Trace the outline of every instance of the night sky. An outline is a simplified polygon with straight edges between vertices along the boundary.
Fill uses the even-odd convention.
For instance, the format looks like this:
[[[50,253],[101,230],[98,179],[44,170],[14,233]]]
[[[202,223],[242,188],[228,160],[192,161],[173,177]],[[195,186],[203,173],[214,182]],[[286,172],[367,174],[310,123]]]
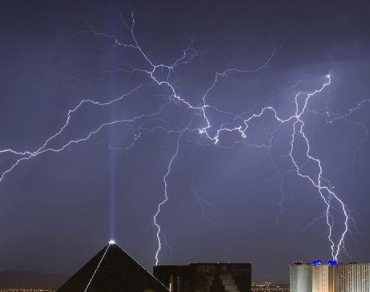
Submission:
[[[270,105],[283,120],[295,114],[295,96],[301,92],[302,98],[319,89],[328,81],[326,75],[330,74],[331,84],[312,97],[301,117],[311,148],[310,155],[321,160],[323,182],[347,205],[350,231],[345,236],[346,250],[342,249],[338,259],[341,261],[370,261],[369,198],[370,142],[367,138],[370,127],[370,5],[366,1],[0,1],[0,270],[31,270],[72,275],[112,238],[151,272],[158,246],[153,217],[165,197],[165,181],[169,200],[163,205],[157,218],[161,228],[162,251],[159,253],[159,264],[185,264],[190,262],[253,262],[253,280],[266,279],[288,282],[288,264],[295,260],[331,259],[327,225],[325,224],[326,205],[317,190],[308,179],[299,177],[289,156],[293,122],[284,123],[280,128],[271,111],[251,120],[244,139],[239,131],[222,131],[216,146],[214,138],[219,128],[228,127],[229,130],[246,125],[242,121]],[[316,179],[320,170],[313,161],[307,161],[307,148],[302,136],[297,135],[293,152],[304,173]],[[343,214],[339,203],[326,193],[325,198],[331,202],[330,221],[334,224],[333,239],[337,243],[343,230]],[[198,131],[208,125],[202,112],[203,98],[211,87],[206,97],[206,113],[209,124],[207,135]],[[45,152],[37,152],[52,135],[60,132],[43,148]],[[176,97],[168,85],[157,82],[168,82],[175,89]],[[151,76],[152,66],[162,64]],[[70,110],[69,124],[63,130]],[[130,32],[134,20],[134,39]],[[69,142],[87,138],[79,143]]]

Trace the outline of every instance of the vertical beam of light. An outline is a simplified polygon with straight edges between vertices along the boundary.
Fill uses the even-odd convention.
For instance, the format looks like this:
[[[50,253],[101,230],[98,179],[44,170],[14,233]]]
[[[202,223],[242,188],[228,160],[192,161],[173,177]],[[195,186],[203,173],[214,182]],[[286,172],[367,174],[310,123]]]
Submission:
[[[115,240],[115,224],[116,220],[115,216],[116,194],[116,152],[108,148],[108,154],[109,174],[108,172],[109,178],[109,224],[110,240]],[[116,139],[115,130],[114,126],[109,128],[108,135],[109,142],[107,143],[110,145],[116,145]],[[116,110],[117,112],[115,105],[110,108],[110,120],[117,120]],[[110,88],[113,96],[117,96],[115,85]]]
[[[109,208],[109,221],[110,239],[114,239],[115,237],[115,220],[116,220],[115,216],[116,194],[116,162],[115,151],[108,151],[109,159],[109,203],[110,201]],[[112,127],[110,131],[110,137],[113,133],[111,132],[113,132]],[[110,140],[112,141],[112,136]]]

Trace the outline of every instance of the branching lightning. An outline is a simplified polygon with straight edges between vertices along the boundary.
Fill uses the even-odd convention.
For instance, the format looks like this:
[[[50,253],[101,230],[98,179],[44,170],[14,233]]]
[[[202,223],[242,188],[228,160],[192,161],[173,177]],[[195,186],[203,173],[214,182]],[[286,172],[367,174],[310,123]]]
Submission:
[[[209,223],[213,222],[212,221],[212,219],[208,216],[206,214],[205,206],[209,208],[214,211],[215,215],[216,213],[218,217],[218,225],[220,228],[223,220],[223,215],[221,211],[215,205],[201,197],[196,190],[194,184],[194,175],[191,174],[191,185],[190,187],[192,192],[195,196],[201,209],[201,212],[204,219]]]
[[[164,191],[164,198],[158,205],[153,218],[153,224],[156,229],[157,247],[155,254],[155,263],[158,264],[164,236],[159,220],[163,208],[169,199],[169,180],[174,163],[179,154],[182,139],[187,132],[195,132],[217,147],[226,147],[221,144],[224,134],[234,132],[240,135],[242,142],[236,141],[230,148],[237,143],[243,143],[252,147],[270,149],[273,145],[274,135],[285,125],[290,127],[290,141],[287,141],[290,146],[286,154],[289,159],[296,174],[310,183],[320,196],[325,205],[325,212],[323,216],[329,229],[328,240],[330,244],[332,259],[337,260],[341,251],[345,249],[345,238],[349,231],[350,210],[334,190],[329,181],[324,178],[324,172],[321,160],[312,155],[310,141],[305,132],[305,126],[304,115],[310,110],[308,106],[311,99],[316,98],[331,84],[331,76],[327,75],[321,87],[309,93],[300,93],[294,96],[295,110],[288,118],[282,118],[274,107],[267,106],[258,111],[247,116],[245,112],[238,115],[224,111],[210,104],[208,100],[210,96],[220,82],[233,74],[246,74],[257,73],[267,68],[277,53],[290,38],[291,32],[279,45],[275,45],[272,39],[272,31],[269,35],[272,50],[260,67],[249,69],[231,68],[215,74],[213,81],[204,94],[200,98],[200,105],[195,105],[185,99],[177,92],[173,78],[178,79],[176,68],[187,64],[207,51],[195,50],[193,40],[182,53],[180,57],[171,64],[155,63],[141,46],[135,33],[135,20],[133,12],[129,24],[121,13],[121,21],[130,34],[131,39],[124,42],[114,36],[98,31],[83,17],[89,33],[97,37],[101,37],[111,41],[113,46],[126,50],[134,50],[146,63],[148,68],[134,68],[118,70],[112,70],[104,72],[103,77],[96,80],[103,80],[107,75],[122,71],[142,74],[147,77],[156,85],[169,91],[168,97],[159,109],[150,113],[143,113],[133,117],[105,122],[84,136],[77,139],[71,139],[58,147],[49,146],[57,137],[61,136],[69,126],[74,114],[87,104],[99,107],[103,107],[117,104],[140,90],[141,86],[135,87],[124,94],[107,102],[101,102],[89,99],[85,99],[68,111],[64,124],[52,135],[44,141],[38,149],[34,150],[20,151],[12,149],[6,149],[0,150],[0,154],[15,156],[14,163],[0,173],[0,183],[18,167],[23,163],[40,155],[50,153],[61,152],[72,145],[85,142],[107,127],[117,124],[126,124],[131,125],[135,122],[141,122],[131,144],[127,147],[121,148],[109,146],[113,149],[128,149],[133,148],[145,131],[153,132],[158,130],[177,135],[174,151],[170,157],[163,179]],[[160,118],[164,108],[172,104],[182,106],[192,113],[193,118],[196,116],[201,118],[201,124],[195,125],[194,119],[190,120],[184,128],[175,130]],[[278,125],[271,133],[267,143],[255,144],[248,141],[248,131],[252,122],[259,119],[263,119],[267,113],[272,113],[274,119]],[[334,222],[331,214],[334,202],[339,205],[343,219],[343,226],[339,240],[335,241],[333,237]],[[233,116],[233,121],[229,124],[224,124],[215,129],[209,114],[210,110]],[[370,100],[365,100],[343,115],[336,115],[326,112],[326,120],[329,124],[339,120],[345,120],[356,111],[369,102]],[[296,158],[295,153],[298,138],[303,140],[306,148],[305,155],[307,161],[304,165],[300,165]],[[306,174],[302,168],[309,163],[315,164],[318,170],[315,174]],[[369,137],[369,132],[364,124],[358,122],[356,125],[363,128],[366,134],[358,146],[359,150]],[[168,72],[166,78],[162,79],[156,75],[161,70]],[[146,127],[154,121],[160,121],[162,126]],[[282,180],[280,190],[282,191],[284,180]],[[282,200],[279,205],[282,209]]]
[[[184,129],[178,136],[176,143],[176,146],[175,151],[172,156],[168,164],[166,173],[165,174],[163,178],[164,188],[164,198],[158,205],[157,211],[154,216],[153,218],[153,222],[156,228],[157,228],[157,232],[156,234],[158,241],[158,248],[155,255],[155,260],[157,266],[159,262],[159,254],[161,250],[162,246],[161,239],[161,227],[159,223],[158,222],[158,217],[161,211],[162,206],[169,200],[168,193],[168,178],[171,172],[172,166],[177,156],[178,156],[181,138],[182,138],[187,129]]]

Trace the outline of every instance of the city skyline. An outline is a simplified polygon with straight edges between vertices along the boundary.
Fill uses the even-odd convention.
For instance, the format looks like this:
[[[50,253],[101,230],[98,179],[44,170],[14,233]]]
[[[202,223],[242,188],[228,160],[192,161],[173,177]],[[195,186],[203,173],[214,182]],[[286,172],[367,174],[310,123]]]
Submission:
[[[309,263],[314,259],[342,262],[370,262],[368,174],[370,165],[369,140],[370,109],[368,5],[360,1],[223,1],[90,1],[82,0],[53,2],[16,0],[1,2],[0,26],[2,33],[0,61],[4,68],[0,78],[0,270],[30,270],[70,275],[100,247],[110,241],[118,243],[149,271],[154,266],[185,264],[193,262],[226,262],[253,263],[253,279],[288,283],[288,265],[298,260]]]

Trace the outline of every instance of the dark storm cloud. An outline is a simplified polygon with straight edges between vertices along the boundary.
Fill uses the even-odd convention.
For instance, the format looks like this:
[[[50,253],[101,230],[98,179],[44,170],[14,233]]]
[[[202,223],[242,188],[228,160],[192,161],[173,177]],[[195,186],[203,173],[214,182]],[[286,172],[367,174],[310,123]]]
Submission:
[[[271,55],[270,35],[278,50],[268,67],[256,74],[235,74],[219,82],[209,98],[210,105],[237,114],[259,110],[266,105],[274,105],[283,116],[289,116],[294,109],[293,96],[300,91],[309,92],[321,86],[325,74],[332,74],[332,86],[311,103],[309,108],[323,114],[329,108],[342,115],[362,100],[369,98],[369,33],[368,4],[360,1],[221,1],[134,1],[130,3],[102,1],[2,1],[0,12],[0,149],[34,150],[61,127],[69,110],[86,97],[104,102],[140,86],[135,93],[123,101],[105,109],[87,105],[74,115],[66,132],[52,143],[57,147],[70,139],[84,136],[103,122],[157,111],[170,93],[166,88],[155,86],[147,76],[122,72],[105,75],[106,70],[128,69],[132,66],[147,66],[137,53],[111,46],[111,41],[88,32],[87,22],[98,30],[126,40],[129,36],[120,18],[119,11],[129,20],[131,10],[135,11],[136,35],[144,51],[157,63],[170,63],[177,59],[192,40],[196,49],[207,51],[187,65],[179,67],[176,88],[181,95],[193,104],[199,104],[202,96],[213,82],[214,74],[233,66],[255,69]],[[0,185],[0,269],[26,269],[72,273],[109,240],[110,190],[116,189],[116,241],[151,271],[157,243],[152,225],[153,215],[164,194],[163,176],[176,145],[177,133],[168,134],[162,131],[144,132],[130,150],[122,150],[132,144],[139,123],[114,125],[102,131],[87,142],[69,147],[60,153],[41,155],[18,166]],[[210,145],[193,132],[185,135],[168,181],[170,198],[158,219],[173,251],[165,246],[160,256],[160,263],[181,263],[201,261],[252,261],[254,278],[287,279],[287,264],[296,259],[310,260],[316,258],[328,259],[330,254],[323,220],[303,232],[307,224],[323,213],[324,207],[316,191],[305,181],[292,174],[287,176],[286,197],[280,221],[276,223],[281,198],[279,177],[271,159],[283,170],[289,167],[288,161],[278,159],[287,149],[288,130],[284,129],[277,136],[269,158],[265,151],[238,144],[231,150]],[[305,118],[314,156],[322,158],[325,177],[330,179],[353,213],[362,236],[355,236],[356,243],[347,237],[348,251],[356,261],[369,261],[370,236],[367,232],[369,198],[367,192],[369,165],[368,140],[354,153],[364,135],[363,129],[351,121],[369,126],[369,104],[365,106],[345,121],[326,124],[324,116],[309,112]],[[175,130],[181,129],[192,118],[192,113],[179,105],[174,104],[164,110],[161,118]],[[268,118],[251,126],[251,140],[263,143],[274,125]],[[212,126],[230,122],[230,116],[211,111]],[[10,155],[2,155],[0,167],[4,169],[14,161]],[[223,145],[231,145],[237,135],[224,135]],[[197,195],[210,202],[201,208]],[[154,128],[161,122],[155,121],[147,126]],[[198,127],[202,121],[194,120]]]

